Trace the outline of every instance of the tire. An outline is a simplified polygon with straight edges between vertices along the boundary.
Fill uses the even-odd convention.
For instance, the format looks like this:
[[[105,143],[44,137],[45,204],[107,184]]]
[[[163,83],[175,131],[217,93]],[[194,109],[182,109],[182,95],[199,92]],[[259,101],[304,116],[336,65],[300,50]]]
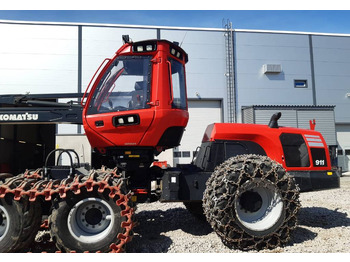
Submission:
[[[41,204],[38,199],[34,202],[27,202],[28,206],[24,214],[23,229],[22,233],[21,234],[18,246],[17,245],[16,250],[21,251],[28,251],[27,247],[28,248],[34,243],[35,239],[36,236],[40,228],[41,223],[42,219],[42,215]]]
[[[0,253],[16,252],[19,247],[21,236],[23,231],[24,215],[24,208],[25,204],[23,202],[15,201],[8,195],[0,199]]]
[[[297,227],[297,213],[300,208],[299,195],[299,189],[295,183],[293,178],[289,176],[281,165],[265,156],[251,155],[241,155],[229,159],[216,168],[206,184],[206,189],[203,196],[203,208],[207,220],[226,246],[243,250],[252,250],[271,249],[280,246],[284,246],[290,239],[291,232]]]
[[[204,214],[203,206],[202,201],[198,202],[183,202],[183,203],[188,211],[195,217],[200,220],[206,221],[206,218]]]
[[[0,198],[0,253],[9,252],[21,252],[31,245],[34,241],[36,235],[40,227],[41,217],[41,206],[39,202],[30,202],[27,197],[22,198],[18,201],[14,201],[12,193],[4,196],[4,198]],[[0,175],[1,180],[0,185],[9,178],[14,176],[5,172]]]
[[[64,252],[82,252],[86,251],[93,252],[106,252],[110,250],[110,245],[118,241],[117,237],[119,233],[122,233],[121,223],[126,220],[121,215],[122,208],[116,204],[116,200],[108,198],[108,193],[87,192],[82,191],[80,195],[76,195],[71,192],[67,193],[67,197],[54,205],[52,212],[49,218],[49,224],[51,235],[59,249]]]

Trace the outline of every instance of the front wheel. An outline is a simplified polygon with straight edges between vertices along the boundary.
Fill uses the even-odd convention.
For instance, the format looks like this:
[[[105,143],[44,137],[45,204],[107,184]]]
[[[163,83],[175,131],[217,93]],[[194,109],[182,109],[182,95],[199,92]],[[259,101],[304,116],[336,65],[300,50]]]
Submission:
[[[249,155],[243,155],[235,157],[229,159],[216,168],[212,175],[208,180],[206,189],[203,198],[203,204],[204,212],[209,223],[222,240],[224,244],[231,248],[236,248],[244,250],[271,248],[285,245],[290,239],[291,232],[296,228],[297,220],[297,214],[300,207],[299,196],[299,190],[295,183],[293,178],[289,176],[281,165],[265,156]]]

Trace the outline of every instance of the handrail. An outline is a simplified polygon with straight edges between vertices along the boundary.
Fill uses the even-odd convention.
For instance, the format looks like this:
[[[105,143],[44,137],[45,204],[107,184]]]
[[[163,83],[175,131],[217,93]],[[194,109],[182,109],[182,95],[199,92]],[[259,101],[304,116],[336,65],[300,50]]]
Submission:
[[[169,61],[167,61],[168,68],[169,74],[169,78],[170,90],[171,100],[169,104],[172,105],[174,100],[173,88],[172,75],[171,66],[171,62]]]
[[[58,148],[60,149],[56,149],[50,152],[46,158],[44,169],[44,176],[47,177],[48,173],[48,166],[47,168],[48,161],[51,155],[56,152],[60,152],[60,153],[57,160],[57,166],[58,164],[59,159],[63,153],[67,153],[70,160],[70,171],[69,175],[73,175],[74,169],[74,162],[70,153],[71,152],[72,152],[76,155],[78,163],[78,167],[80,167],[80,163],[78,155],[74,150],[70,149],[62,149]]]

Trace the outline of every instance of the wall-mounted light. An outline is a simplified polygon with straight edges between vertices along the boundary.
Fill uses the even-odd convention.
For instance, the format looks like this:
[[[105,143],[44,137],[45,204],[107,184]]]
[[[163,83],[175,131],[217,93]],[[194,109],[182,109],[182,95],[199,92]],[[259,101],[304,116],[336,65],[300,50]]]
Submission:
[[[346,93],[346,97],[350,97],[350,93]]]

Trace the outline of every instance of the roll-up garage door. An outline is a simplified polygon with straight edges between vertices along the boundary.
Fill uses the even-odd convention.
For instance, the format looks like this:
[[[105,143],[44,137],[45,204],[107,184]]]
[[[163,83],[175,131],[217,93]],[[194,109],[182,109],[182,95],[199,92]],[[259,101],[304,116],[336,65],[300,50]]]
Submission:
[[[202,139],[207,126],[215,122],[222,122],[222,111],[221,100],[191,100],[188,102],[189,110],[189,121],[181,141],[181,145],[173,150],[173,161],[174,166],[178,163],[183,164],[190,163],[192,159],[197,147],[201,145]]]

